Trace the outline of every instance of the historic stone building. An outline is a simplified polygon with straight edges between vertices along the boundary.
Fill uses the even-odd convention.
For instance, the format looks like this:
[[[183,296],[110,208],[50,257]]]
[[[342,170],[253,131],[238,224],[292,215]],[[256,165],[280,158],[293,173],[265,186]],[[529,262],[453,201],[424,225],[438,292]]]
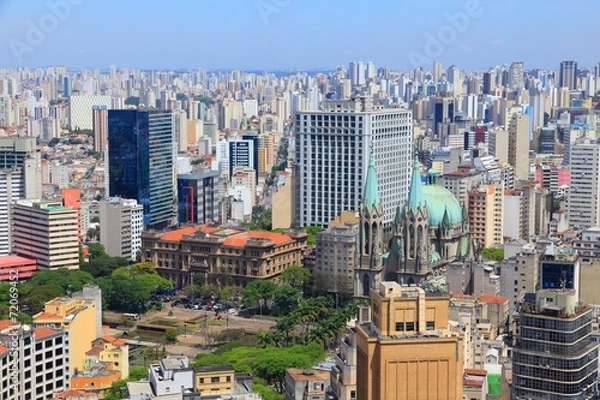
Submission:
[[[152,262],[160,275],[172,281],[176,287],[184,287],[190,284],[193,274],[202,274],[205,278],[221,276],[233,284],[242,286],[255,279],[268,279],[278,282],[281,272],[291,265],[302,265],[302,257],[306,249],[307,235],[303,232],[273,233],[275,232],[249,231],[205,225],[196,225],[168,231],[147,231],[142,236],[142,261]]]

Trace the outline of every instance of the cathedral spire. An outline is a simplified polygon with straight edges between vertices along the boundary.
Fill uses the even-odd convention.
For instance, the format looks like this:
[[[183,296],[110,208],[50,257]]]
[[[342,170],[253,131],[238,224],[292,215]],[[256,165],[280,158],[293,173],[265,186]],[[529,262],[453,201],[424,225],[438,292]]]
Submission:
[[[373,152],[373,145],[371,142],[370,150],[369,163],[365,182],[363,198],[363,203],[366,208],[370,211],[374,210],[381,204],[381,200],[379,194],[378,182],[377,173],[375,167],[375,162]]]
[[[408,200],[408,208],[415,210],[421,207],[424,203],[423,195],[422,190],[422,184],[420,172],[420,166],[418,149],[415,147],[415,152],[414,159],[412,176],[409,189]]]

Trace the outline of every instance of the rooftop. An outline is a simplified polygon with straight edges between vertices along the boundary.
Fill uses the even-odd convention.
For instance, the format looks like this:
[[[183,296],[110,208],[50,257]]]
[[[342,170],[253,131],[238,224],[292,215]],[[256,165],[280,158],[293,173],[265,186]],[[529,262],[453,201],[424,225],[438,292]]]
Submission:
[[[285,371],[292,377],[292,379],[297,382],[302,381],[330,381],[330,371],[311,369],[306,369],[290,368]]]
[[[234,367],[231,365],[209,365],[207,366],[203,366],[195,367],[194,370],[200,372],[215,372],[219,371],[224,372],[234,372]]]
[[[34,334],[37,340],[38,339],[53,335],[60,332],[56,330],[51,328],[45,327],[38,327],[34,329]]]
[[[34,259],[27,258],[14,255],[8,255],[6,256],[1,256],[0,259],[0,268],[5,267],[10,267],[17,266],[25,264],[36,264],[36,260]]]

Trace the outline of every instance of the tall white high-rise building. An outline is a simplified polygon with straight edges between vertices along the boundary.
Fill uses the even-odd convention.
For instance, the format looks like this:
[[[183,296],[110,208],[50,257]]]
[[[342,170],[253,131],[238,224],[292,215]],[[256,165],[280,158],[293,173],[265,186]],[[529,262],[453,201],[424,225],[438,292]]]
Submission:
[[[114,197],[107,200],[105,199],[100,202],[100,241],[105,247],[108,255],[113,256],[123,257],[129,260],[137,261],[141,247],[141,235],[143,231],[143,206],[135,200]]]
[[[5,125],[11,125],[11,101],[10,96],[2,94],[0,96],[0,126]]]
[[[361,61],[360,60],[357,64],[357,84],[362,86],[366,84],[366,68],[365,64]]]
[[[24,177],[21,168],[9,168],[7,169],[0,169],[0,256],[10,254],[10,209],[12,205],[12,202],[23,198],[24,194]]]
[[[447,80],[452,84],[452,88],[454,96],[458,96],[462,94],[463,88],[463,83],[461,75],[459,68],[453,65],[448,68],[447,73]]]
[[[296,224],[303,226],[314,225],[326,228],[331,220],[345,210],[358,211],[368,166],[369,154],[372,148],[379,179],[379,191],[384,209],[384,223],[388,226],[392,223],[397,207],[403,204],[407,197],[413,153],[412,111],[400,108],[388,109],[374,106],[372,97],[362,96],[347,100],[322,102],[322,110],[296,112],[295,117],[295,153],[296,194],[294,211]]]
[[[522,61],[516,61],[511,63],[508,74],[508,87],[512,90],[520,90],[524,88],[524,65]]]
[[[70,116],[69,123],[70,129],[86,129],[90,130],[93,129],[93,115],[92,111],[95,106],[104,106],[109,109],[111,108],[111,97],[104,95],[79,95],[69,97],[69,106]]]
[[[432,78],[434,83],[436,83],[441,79],[443,71],[442,70],[442,66],[441,62],[437,61],[434,61],[433,64],[433,74]]]
[[[600,226],[600,144],[594,143],[590,141],[585,141],[581,143],[572,144],[570,156],[570,185],[567,198],[566,209],[570,227],[585,228]]]

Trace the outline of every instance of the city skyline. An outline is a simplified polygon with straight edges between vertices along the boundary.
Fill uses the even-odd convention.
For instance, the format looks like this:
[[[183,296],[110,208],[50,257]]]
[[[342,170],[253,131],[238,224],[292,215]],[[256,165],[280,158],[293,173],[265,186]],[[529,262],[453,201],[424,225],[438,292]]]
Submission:
[[[421,1],[408,4],[387,2],[354,4],[350,7],[338,0],[322,4],[309,0],[300,3],[289,0],[262,0],[241,2],[234,9],[217,1],[164,7],[157,1],[144,2],[143,14],[137,4],[118,3],[118,10],[98,2],[79,0],[50,0],[33,6],[13,0],[0,1],[0,34],[7,39],[0,50],[3,67],[66,65],[72,68],[106,68],[112,64],[129,68],[180,69],[200,68],[213,69],[302,70],[329,68],[355,60],[373,61],[376,66],[386,66],[396,69],[408,69],[421,65],[428,68],[433,60],[467,69],[483,69],[521,59],[527,68],[557,69],[562,60],[576,60],[580,66],[593,66],[598,62],[587,48],[593,48],[593,39],[600,31],[594,23],[594,14],[581,11],[596,5],[589,0],[577,2],[577,7],[561,7],[558,1],[544,3],[544,8],[537,2],[462,0],[444,2],[432,10],[432,2]],[[561,21],[562,29],[551,28],[545,21]]]

